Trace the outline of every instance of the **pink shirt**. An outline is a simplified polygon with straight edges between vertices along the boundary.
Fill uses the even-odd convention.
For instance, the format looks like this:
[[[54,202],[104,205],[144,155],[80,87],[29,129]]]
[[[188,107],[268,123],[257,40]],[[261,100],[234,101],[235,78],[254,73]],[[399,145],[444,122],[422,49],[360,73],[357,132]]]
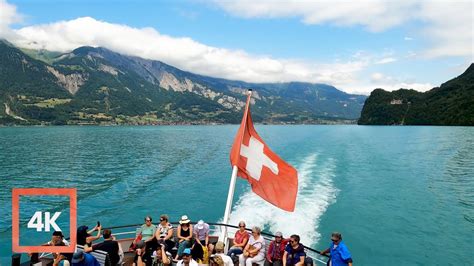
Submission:
[[[234,240],[234,244],[241,244],[245,242],[249,239],[249,235],[247,231],[242,232],[241,233],[239,229],[235,234]]]

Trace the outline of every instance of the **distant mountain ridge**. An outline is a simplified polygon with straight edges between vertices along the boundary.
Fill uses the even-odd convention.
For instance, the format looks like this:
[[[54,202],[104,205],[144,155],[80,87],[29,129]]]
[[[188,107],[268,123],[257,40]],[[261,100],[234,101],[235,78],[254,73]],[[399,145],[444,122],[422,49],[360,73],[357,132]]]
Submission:
[[[393,92],[388,92],[381,89],[374,90],[366,101],[360,118],[357,124],[366,125],[445,125],[474,126],[474,64],[471,64],[465,72],[459,76],[429,91],[423,93],[412,90],[401,89]]]
[[[252,110],[256,121],[266,123],[332,123],[349,122],[358,118],[366,96],[348,94],[328,85],[297,82],[260,84],[214,78],[190,73],[158,61],[123,55],[104,48],[80,47],[69,53],[59,54],[54,52],[19,49],[4,40],[0,42],[0,124],[176,124],[236,123],[240,122],[242,108],[245,104],[245,93],[249,88],[255,91],[252,101],[255,105]]]

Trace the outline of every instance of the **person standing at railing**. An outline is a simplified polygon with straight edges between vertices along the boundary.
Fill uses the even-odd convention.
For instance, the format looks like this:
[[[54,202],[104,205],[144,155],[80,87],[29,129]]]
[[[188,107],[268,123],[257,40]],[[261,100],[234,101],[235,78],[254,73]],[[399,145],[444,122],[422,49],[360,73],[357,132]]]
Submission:
[[[281,232],[276,232],[275,234],[275,238],[274,240],[270,242],[266,255],[265,266],[282,266],[283,264],[282,259],[284,254],[285,248],[288,242],[288,240],[283,238],[283,236]]]
[[[112,231],[110,229],[106,229],[103,231],[103,235],[104,241],[100,243],[92,245],[92,247],[88,247],[84,248],[85,252],[90,252],[98,250],[104,251],[108,253],[111,263],[112,266],[119,264],[123,257],[123,252],[120,245],[115,239],[112,235]]]
[[[341,234],[337,232],[333,232],[331,236],[331,239],[332,243],[331,243],[329,248],[325,250],[320,252],[321,255],[326,255],[324,254],[330,253],[331,259],[330,257],[331,265],[332,266],[352,266],[352,259],[351,254],[348,249],[344,242],[342,240],[342,236]]]

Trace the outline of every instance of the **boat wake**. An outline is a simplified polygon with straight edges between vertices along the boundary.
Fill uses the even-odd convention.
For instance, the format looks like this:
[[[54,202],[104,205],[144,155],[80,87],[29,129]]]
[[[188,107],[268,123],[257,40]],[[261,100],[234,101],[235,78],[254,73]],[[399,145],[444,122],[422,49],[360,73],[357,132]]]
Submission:
[[[320,238],[320,234],[318,231],[319,222],[322,216],[330,205],[335,202],[338,191],[333,183],[335,164],[335,159],[329,159],[323,162],[319,162],[317,154],[311,154],[302,160],[298,167],[299,186],[295,212],[287,212],[277,208],[263,200],[250,190],[241,195],[233,209],[230,218],[230,224],[237,224],[239,220],[244,220],[248,226],[258,225],[271,232],[281,231],[285,237],[289,237],[292,233],[300,235],[302,243],[309,246],[316,244]]]

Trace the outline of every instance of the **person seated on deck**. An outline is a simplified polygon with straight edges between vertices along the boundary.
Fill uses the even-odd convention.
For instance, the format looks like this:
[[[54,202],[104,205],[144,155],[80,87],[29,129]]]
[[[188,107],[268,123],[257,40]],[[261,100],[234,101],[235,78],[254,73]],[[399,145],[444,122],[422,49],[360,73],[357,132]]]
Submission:
[[[152,217],[150,216],[146,216],[145,219],[145,224],[142,225],[139,231],[139,233],[141,236],[141,240],[142,240],[146,243],[152,241],[154,238],[157,228],[156,226],[152,224]]]
[[[197,244],[199,244],[204,248],[208,246],[209,240],[209,234],[210,228],[209,230],[209,225],[202,220],[199,220],[197,224],[194,227],[194,231],[193,229],[195,239]]]
[[[305,263],[306,254],[304,250],[304,246],[300,243],[300,237],[295,234],[290,236],[289,244],[286,246],[282,261],[283,261],[283,266],[303,266]]]
[[[77,244],[85,247],[87,246],[91,246],[93,241],[94,241],[100,238],[101,232],[101,226],[99,225],[96,226],[92,229],[88,231],[88,226],[82,225],[77,230]],[[90,234],[95,231],[97,231],[97,235],[93,236]]]
[[[83,250],[86,252],[89,252],[97,250],[101,250],[107,252],[112,266],[114,266],[120,263],[123,259],[123,255],[124,255],[120,244],[115,240],[110,229],[106,229],[103,231],[103,235],[104,241],[100,243],[92,245],[92,247],[87,247]]]
[[[229,248],[227,255],[230,256],[239,255],[243,253],[243,249],[246,245],[248,241],[249,237],[249,235],[245,228],[246,226],[245,222],[244,221],[240,221],[238,225],[239,229],[235,234],[233,241],[233,246]]]
[[[52,246],[54,242],[55,243],[60,242],[64,243],[65,246],[69,246],[69,242],[68,241],[64,239],[64,236],[61,231],[54,231],[52,235],[52,237],[51,241],[48,242],[44,245],[48,246]]]
[[[190,221],[186,215],[183,215],[180,220],[177,229],[177,235],[179,243],[178,250],[177,254],[175,259],[181,258],[182,255],[184,250],[191,247],[191,242],[193,235],[193,229],[190,225]]]
[[[72,253],[57,253],[53,252],[52,254],[53,258],[53,266],[69,266],[72,259],[73,255]],[[56,231],[53,235],[53,240],[49,242],[48,242],[50,246],[66,246],[66,245],[58,235],[60,234],[56,233],[61,231]]]
[[[182,255],[182,259],[177,262],[176,266],[198,266],[198,264],[196,261],[192,259],[191,254],[191,249],[189,248],[187,248],[183,250]]]
[[[213,257],[217,256],[221,257],[221,258],[223,262],[224,266],[232,266],[234,265],[233,261],[230,256],[226,255],[224,252],[224,248],[225,246],[223,242],[222,241],[218,241],[215,246],[216,253]]]
[[[209,258],[207,249],[201,245],[197,243],[194,243],[191,248],[191,256],[193,260],[194,260],[200,264],[208,264],[208,260]]]
[[[152,261],[151,256],[147,256],[149,255],[145,252],[145,243],[143,240],[139,240],[136,245],[135,256],[133,262],[133,266],[150,266],[152,265]]]
[[[175,246],[175,242],[172,240],[173,236],[173,227],[171,223],[169,223],[169,219],[167,215],[163,213],[160,217],[160,222],[158,225],[157,232],[156,230],[155,237],[159,243],[161,243],[165,244],[165,247],[166,251],[171,252],[172,248]]]
[[[286,245],[287,245],[288,241],[288,240],[283,238],[283,236],[281,232],[276,232],[275,234],[275,238],[274,240],[270,242],[266,255],[265,266],[282,266],[283,264],[282,260]]]
[[[264,261],[265,257],[265,241],[261,233],[261,229],[255,225],[252,229],[252,233],[247,244],[244,249],[242,254],[239,255],[239,262],[240,266],[252,266],[252,263],[260,263]]]
[[[157,248],[153,253],[152,256],[153,262],[153,266],[167,266],[171,265],[171,254],[166,252],[166,250],[165,243],[159,243],[158,247]]]
[[[223,257],[221,257],[217,255],[212,255],[214,256],[211,256],[209,265],[212,266],[226,266],[222,258]],[[233,265],[232,263],[231,265]]]

